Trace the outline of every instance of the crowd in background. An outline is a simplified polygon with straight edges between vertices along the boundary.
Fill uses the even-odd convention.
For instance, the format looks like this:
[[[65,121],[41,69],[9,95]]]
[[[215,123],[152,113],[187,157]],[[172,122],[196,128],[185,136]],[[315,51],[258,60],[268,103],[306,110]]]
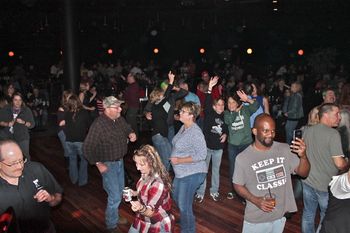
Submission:
[[[61,141],[69,168],[69,173],[72,183],[82,186],[88,184],[87,163],[83,150],[83,144],[91,123],[106,111],[105,97],[113,96],[119,99],[114,102],[120,104],[125,102],[121,113],[136,134],[141,135],[145,129],[141,127],[149,119],[148,129],[153,130],[152,141],[159,154],[165,170],[174,172],[173,190],[173,198],[180,210],[180,224],[183,232],[195,232],[192,205],[193,200],[202,203],[204,194],[208,163],[213,162],[210,196],[214,201],[219,201],[219,173],[222,153],[227,142],[230,167],[229,175],[230,183],[234,172],[236,156],[246,149],[254,141],[251,132],[255,118],[262,113],[269,114],[277,124],[276,130],[280,135],[279,139],[291,145],[293,138],[293,131],[309,123],[312,113],[315,119],[314,107],[325,103],[338,104],[342,118],[336,128],[340,134],[343,154],[349,157],[350,149],[350,124],[349,120],[350,102],[350,90],[349,75],[342,64],[331,72],[317,75],[311,72],[307,66],[290,64],[281,66],[274,69],[270,67],[257,69],[250,65],[242,66],[231,63],[215,62],[197,65],[190,59],[186,61],[175,60],[169,67],[162,67],[151,59],[146,65],[136,61],[119,61],[109,63],[81,64],[79,92],[64,89],[62,84],[59,93],[51,88],[58,83],[63,83],[64,75],[62,62],[52,65],[45,80],[35,77],[35,68],[25,69],[22,64],[12,68],[4,67],[0,71],[1,84],[0,110],[1,136],[5,139],[14,139],[20,146],[25,155],[29,157],[29,137],[17,139],[12,136],[11,127],[17,124],[25,126],[27,130],[45,128],[48,122],[49,113],[57,113],[58,135]],[[3,117],[9,105],[13,114],[15,108],[28,109],[28,120],[16,117],[8,122]],[[142,205],[133,206],[133,211],[145,213],[151,216],[153,212]],[[232,189],[226,194],[228,199],[236,198],[237,193]],[[140,226],[135,223],[133,227],[137,230]],[[151,221],[142,217],[140,221]],[[19,95],[21,104],[16,103]],[[62,95],[60,104],[58,95]]]

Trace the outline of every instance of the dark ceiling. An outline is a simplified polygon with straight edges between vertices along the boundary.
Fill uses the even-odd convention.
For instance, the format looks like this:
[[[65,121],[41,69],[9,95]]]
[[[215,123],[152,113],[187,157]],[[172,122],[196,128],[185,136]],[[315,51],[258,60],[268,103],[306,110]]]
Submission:
[[[168,53],[188,50],[193,47],[203,46],[218,49],[233,47],[243,47],[252,44],[268,50],[272,45],[281,46],[287,45],[316,47],[334,44],[341,47],[350,47],[350,41],[347,36],[350,29],[350,1],[346,0],[277,0],[277,4],[270,0],[104,0],[71,0],[74,5],[74,23],[80,42],[80,46],[86,48],[86,53],[90,53],[99,48],[109,46],[117,49],[129,47],[135,52],[139,52],[140,48],[156,46],[163,47],[168,46]],[[28,53],[35,48],[39,51],[46,50],[60,50],[62,46],[64,27],[63,19],[64,15],[63,4],[69,0],[0,0],[0,52],[15,47],[19,48]],[[156,37],[149,34],[154,30],[158,31]]]

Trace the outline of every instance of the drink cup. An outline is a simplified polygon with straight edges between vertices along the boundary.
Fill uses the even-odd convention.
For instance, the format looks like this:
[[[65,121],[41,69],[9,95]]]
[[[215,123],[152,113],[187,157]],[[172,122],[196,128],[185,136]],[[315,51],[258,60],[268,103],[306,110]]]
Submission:
[[[276,195],[273,193],[267,193],[266,195],[265,193],[264,200],[271,202],[271,203],[275,208],[276,204]]]
[[[129,187],[125,187],[123,190],[123,198],[126,202],[130,202],[132,200],[132,196],[131,191],[132,191]]]

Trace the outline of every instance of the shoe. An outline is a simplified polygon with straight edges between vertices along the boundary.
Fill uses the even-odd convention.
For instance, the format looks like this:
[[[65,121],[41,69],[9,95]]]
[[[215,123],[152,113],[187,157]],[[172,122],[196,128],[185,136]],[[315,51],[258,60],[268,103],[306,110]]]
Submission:
[[[196,202],[198,203],[202,203],[204,198],[204,196],[199,194],[196,194],[195,199]]]
[[[219,201],[219,193],[217,192],[215,193],[210,193],[210,195],[214,202],[215,200],[215,202]]]
[[[236,196],[234,192],[228,192],[227,195],[227,199],[231,200],[232,199]]]
[[[118,224],[124,225],[128,224],[128,220],[125,218],[121,216],[120,215],[118,222]]]
[[[112,229],[107,229],[107,233],[122,233],[122,231],[117,227]]]

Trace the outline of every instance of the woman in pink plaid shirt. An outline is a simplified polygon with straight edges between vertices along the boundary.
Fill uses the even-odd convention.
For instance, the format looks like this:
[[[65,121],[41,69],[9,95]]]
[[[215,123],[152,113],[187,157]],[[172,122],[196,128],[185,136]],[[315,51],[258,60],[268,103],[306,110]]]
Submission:
[[[145,233],[172,232],[173,222],[174,218],[171,212],[171,207],[172,201],[170,197],[171,183],[169,175],[161,161],[157,151],[151,145],[143,145],[140,149],[135,151],[133,159],[135,162],[137,168],[141,173],[141,177],[136,186],[137,190],[132,192],[132,196],[137,196],[137,201],[131,201],[131,208],[136,214],[134,221],[130,228],[129,233],[139,233],[137,232]]]

